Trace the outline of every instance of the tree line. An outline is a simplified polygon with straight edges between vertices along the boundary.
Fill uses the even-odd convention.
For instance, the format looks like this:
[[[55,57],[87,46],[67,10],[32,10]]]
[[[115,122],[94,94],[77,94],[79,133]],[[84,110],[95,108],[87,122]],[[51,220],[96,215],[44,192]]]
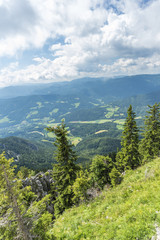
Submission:
[[[129,169],[135,169],[139,166],[159,155],[160,149],[160,104],[155,103],[153,106],[148,106],[147,116],[145,117],[144,128],[140,138],[140,131],[137,126],[136,121],[136,115],[131,105],[129,107],[127,111],[127,115],[122,133],[121,148],[116,154],[111,154],[107,156],[98,155],[94,157],[90,165],[85,170],[82,166],[75,164],[78,158],[68,138],[68,134],[64,121],[58,127],[50,127],[46,129],[55,134],[56,140],[54,144],[56,147],[55,155],[57,163],[53,165],[53,177],[54,181],[51,192],[41,200],[37,202],[37,196],[31,191],[31,187],[22,188],[22,173],[15,174],[13,162],[13,159],[6,159],[5,154],[4,153],[0,155],[0,239],[19,239],[23,240],[40,239],[46,240],[54,239],[51,229],[54,219],[63,213],[64,210],[78,204],[83,201],[88,201],[89,198],[88,189],[97,189],[102,190],[106,184],[114,187],[114,186],[122,181],[122,173]],[[49,201],[52,201],[54,206],[54,216],[48,212],[46,206]]]

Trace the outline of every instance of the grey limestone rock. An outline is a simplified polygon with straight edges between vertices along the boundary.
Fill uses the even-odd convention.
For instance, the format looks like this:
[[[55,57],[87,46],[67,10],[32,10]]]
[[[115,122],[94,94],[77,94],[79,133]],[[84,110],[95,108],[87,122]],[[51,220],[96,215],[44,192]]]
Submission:
[[[53,184],[52,172],[53,171],[49,170],[45,173],[41,172],[30,178],[25,178],[27,179],[23,180],[23,187],[30,186],[31,186],[31,190],[36,194],[38,198],[37,200],[41,200],[44,197],[50,192],[52,184]],[[47,209],[50,213],[54,213],[53,205],[52,203],[49,205],[47,205]]]
[[[23,180],[23,185],[24,187],[29,186],[31,186],[32,191],[37,194],[38,198],[41,199],[48,194],[51,189],[51,186],[53,182],[52,173],[52,172],[53,171],[49,170],[45,173],[41,172],[30,178],[25,178],[27,179]]]

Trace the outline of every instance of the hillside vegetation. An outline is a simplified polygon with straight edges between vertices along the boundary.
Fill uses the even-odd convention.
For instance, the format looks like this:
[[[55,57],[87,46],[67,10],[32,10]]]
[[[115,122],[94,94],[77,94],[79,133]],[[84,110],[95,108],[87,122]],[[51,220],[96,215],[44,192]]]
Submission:
[[[32,177],[34,173],[22,166],[17,174],[13,170],[17,167],[13,165],[14,160],[5,158],[5,153],[0,155],[0,231],[0,239],[41,240],[66,239],[106,239],[111,240],[144,239],[159,239],[154,237],[159,234],[160,214],[159,192],[160,180],[160,159],[158,158],[160,151],[160,103],[156,103],[152,106],[148,106],[149,110],[145,118],[143,133],[143,138],[139,139],[139,131],[136,121],[136,116],[131,104],[128,108],[124,125],[124,129],[122,133],[121,148],[117,153],[111,153],[107,156],[97,155],[93,158],[91,164],[84,168],[76,163],[78,158],[74,149],[74,145],[70,143],[69,132],[63,120],[61,125],[46,128],[47,132],[55,135],[54,147],[56,147],[55,156],[56,164],[53,164],[53,169],[52,173],[53,181],[49,193],[46,189],[42,198],[38,200],[39,192],[32,192],[33,189],[30,183],[24,189],[23,184],[26,175]],[[29,143],[24,142],[24,146],[28,145]],[[48,176],[49,172],[42,176]],[[99,134],[105,133],[100,130]],[[34,148],[35,144],[30,146]]]
[[[0,137],[2,138],[10,136],[15,136],[22,137],[33,140],[47,140],[51,138],[46,133],[44,129],[54,124],[60,123],[62,118],[65,118],[66,123],[70,125],[71,132],[75,138],[75,136],[72,132],[75,126],[90,124],[90,129],[93,133],[95,123],[96,124],[108,123],[114,131],[121,130],[126,116],[126,112],[129,104],[132,104],[139,118],[143,118],[147,109],[148,104],[153,104],[160,101],[159,97],[160,85],[160,75],[141,75],[137,76],[134,76],[110,79],[101,78],[97,79],[92,79],[88,78],[80,79],[69,82],[28,86],[18,86],[0,89]],[[78,137],[80,137],[82,131],[78,131]],[[113,137],[111,132],[109,136],[109,137]],[[85,135],[82,140],[85,138]]]
[[[98,78],[88,78],[80,79],[69,82],[46,84],[40,84],[28,86],[17,86],[0,89],[0,136],[2,144],[0,147],[0,153],[5,150],[13,153],[8,157],[21,155],[21,161],[16,162],[18,166],[24,165],[35,170],[46,170],[52,167],[50,163],[54,162],[52,152],[54,151],[52,143],[55,139],[53,134],[46,131],[47,127],[59,125],[62,119],[64,119],[69,132],[70,141],[75,145],[75,149],[79,158],[78,162],[84,164],[96,154],[106,155],[112,152],[117,152],[117,149],[120,148],[121,134],[123,130],[127,109],[131,103],[136,113],[136,120],[138,127],[143,127],[144,123],[143,119],[148,109],[147,104],[151,105],[160,101],[159,95],[160,87],[160,75],[141,75],[137,76],[123,77],[114,79]],[[23,140],[19,140],[17,152],[17,142],[5,138],[16,136],[20,138],[26,139],[38,147],[39,151],[30,149],[26,151],[26,147],[23,147]],[[11,147],[7,145],[8,140],[13,143]],[[6,148],[2,147],[5,143]],[[24,149],[23,153],[19,150]]]
[[[56,239],[84,239],[127,240],[131,239],[148,240],[156,235],[156,230],[160,224],[160,158],[155,159],[155,160],[140,167],[135,170],[129,170],[125,172],[124,178],[121,184],[113,188],[106,189],[101,193],[99,197],[88,203],[84,203],[77,207],[76,206],[66,211],[55,221],[53,229],[51,230]]]
[[[76,98],[71,95],[64,95],[60,98],[56,95],[40,95],[20,97],[0,101],[3,106],[0,117],[0,134],[8,133],[15,136],[0,140],[0,151],[4,151],[0,156],[0,239],[41,240],[66,239],[98,239],[123,240],[128,239],[145,240],[158,239],[155,235],[160,233],[160,215],[159,190],[160,172],[159,168],[160,144],[160,103],[156,103],[152,106],[135,106],[137,113],[134,112],[131,103],[126,110],[126,102],[131,101],[134,105],[138,98],[144,99],[149,90],[148,86],[143,95],[135,97],[126,94],[131,100],[127,100],[116,103],[108,103],[104,96],[103,98],[93,97],[94,87],[90,93],[82,91],[86,98],[80,97]],[[30,179],[35,174],[34,170],[48,169],[52,162],[51,151],[54,142],[54,155],[52,175],[53,179],[52,187],[37,179],[37,183],[41,183],[43,192],[41,200],[38,192],[33,190]],[[38,177],[46,179],[51,170],[43,174]],[[27,138],[27,135],[34,135],[28,141],[18,137]],[[28,185],[23,187],[24,179],[28,177]],[[122,79],[118,79],[112,82],[121,83]],[[136,83],[132,80],[128,87]],[[147,80],[146,84],[150,86],[151,82]],[[23,108],[27,99],[27,108]],[[144,110],[147,111],[144,119]],[[118,95],[119,101],[122,96]],[[12,106],[9,104],[13,99]],[[16,170],[15,161],[18,166]],[[74,82],[76,87],[78,82]],[[72,89],[74,93],[74,83]]]
[[[0,140],[0,154],[4,151],[7,158],[14,158],[14,161],[17,166],[17,171],[22,166],[24,166],[30,169],[37,171],[45,171],[51,168],[54,161],[53,156],[54,147],[53,144],[46,142],[48,143],[42,142],[35,142],[16,137],[9,137],[1,139]]]

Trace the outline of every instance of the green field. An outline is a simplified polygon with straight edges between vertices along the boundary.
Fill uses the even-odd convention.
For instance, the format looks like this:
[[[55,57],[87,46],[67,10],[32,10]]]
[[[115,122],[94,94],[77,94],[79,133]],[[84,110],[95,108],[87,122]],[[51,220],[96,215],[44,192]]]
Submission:
[[[1,119],[0,120],[0,124],[3,123],[9,122],[10,121],[8,117],[6,116]]]
[[[50,112],[48,113],[52,116],[55,112],[56,113],[60,110],[57,108],[54,109]]]
[[[106,119],[99,119],[101,120],[87,121],[70,121],[70,123],[74,123],[87,124],[96,124],[94,123],[100,124],[108,122],[112,122],[112,120]]]

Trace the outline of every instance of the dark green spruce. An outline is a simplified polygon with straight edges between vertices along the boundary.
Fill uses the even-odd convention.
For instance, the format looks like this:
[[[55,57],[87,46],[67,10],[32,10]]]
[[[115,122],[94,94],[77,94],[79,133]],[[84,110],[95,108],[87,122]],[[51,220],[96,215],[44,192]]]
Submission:
[[[55,155],[57,163],[53,165],[53,175],[54,183],[53,190],[55,191],[56,195],[55,201],[54,205],[55,215],[56,216],[60,215],[65,209],[70,208],[73,204],[73,193],[72,186],[76,178],[76,174],[79,167],[74,163],[77,161],[77,157],[75,153],[72,148],[73,148],[73,145],[69,143],[67,128],[66,130],[65,125],[63,121],[60,126],[47,128],[47,130],[54,133],[56,137],[56,140],[54,144],[57,148]]]
[[[160,149],[160,104],[155,103],[153,106],[148,105],[149,109],[149,111],[147,111],[148,115],[146,116],[145,123],[145,127],[143,135],[144,137],[141,142],[140,147],[140,151],[143,157],[143,162],[150,160],[159,155]]]
[[[136,116],[135,113],[132,108],[132,105],[130,105],[127,111],[127,117],[125,121],[124,128],[124,130],[122,134],[122,138],[121,145],[122,147],[120,152],[118,152],[116,159],[117,160],[118,168],[120,171],[124,171],[126,169],[134,169],[138,166],[140,165],[140,156],[138,148],[139,148],[139,137],[137,125],[135,119]]]

